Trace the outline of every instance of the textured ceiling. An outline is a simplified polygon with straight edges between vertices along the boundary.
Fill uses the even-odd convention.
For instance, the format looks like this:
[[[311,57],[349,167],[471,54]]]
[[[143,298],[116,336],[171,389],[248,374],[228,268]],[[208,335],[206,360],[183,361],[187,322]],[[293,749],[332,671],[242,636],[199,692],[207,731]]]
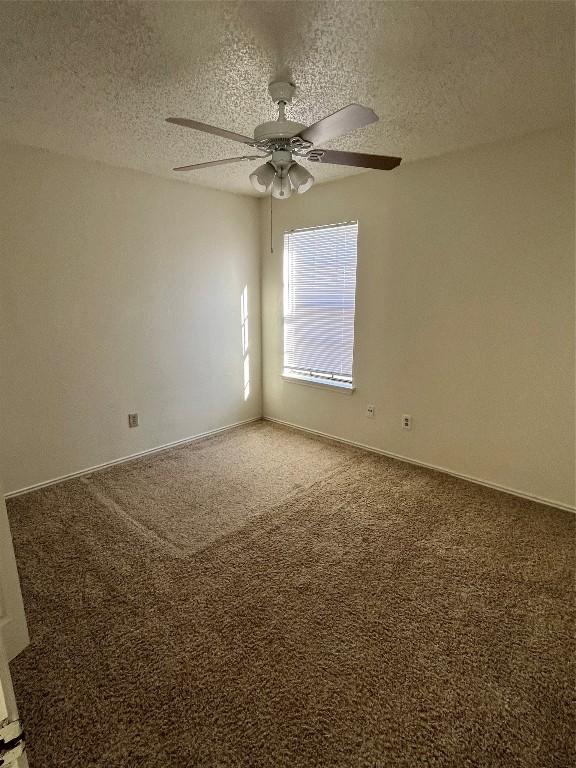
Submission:
[[[237,192],[252,193],[247,177],[254,164],[244,163],[178,175],[169,170],[174,166],[244,154],[243,145],[164,123],[166,115],[190,117],[249,135],[257,123],[276,117],[266,89],[269,81],[289,74],[298,86],[297,98],[288,116],[306,125],[354,100],[373,108],[380,115],[380,122],[331,143],[330,147],[399,155],[411,160],[569,122],[574,117],[574,5],[570,2],[334,2],[0,2],[0,138]],[[319,182],[354,173],[354,169],[317,165],[312,169]]]

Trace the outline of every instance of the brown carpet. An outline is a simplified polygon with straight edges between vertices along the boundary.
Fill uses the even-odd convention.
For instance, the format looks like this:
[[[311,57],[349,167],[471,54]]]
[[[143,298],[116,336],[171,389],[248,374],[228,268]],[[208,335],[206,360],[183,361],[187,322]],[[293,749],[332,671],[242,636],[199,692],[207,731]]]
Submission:
[[[480,767],[545,768],[573,766],[573,552],[575,516],[430,471],[316,439],[262,421],[209,439],[13,499],[8,506],[33,643],[11,665],[28,737],[31,768],[219,767],[360,768]]]

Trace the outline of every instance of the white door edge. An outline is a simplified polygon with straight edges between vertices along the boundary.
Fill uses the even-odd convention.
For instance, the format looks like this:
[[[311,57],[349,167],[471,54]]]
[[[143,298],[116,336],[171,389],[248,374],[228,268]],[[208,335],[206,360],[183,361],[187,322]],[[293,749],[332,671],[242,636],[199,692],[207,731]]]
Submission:
[[[0,726],[6,722],[10,722],[18,719],[18,711],[9,668],[8,661],[2,642],[0,642]],[[2,768],[29,768],[26,752],[15,760],[5,764]]]

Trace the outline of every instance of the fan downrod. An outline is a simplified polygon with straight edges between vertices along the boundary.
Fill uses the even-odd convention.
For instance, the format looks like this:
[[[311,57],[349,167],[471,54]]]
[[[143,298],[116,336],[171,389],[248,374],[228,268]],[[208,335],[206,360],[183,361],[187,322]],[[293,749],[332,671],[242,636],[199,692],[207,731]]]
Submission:
[[[284,141],[292,138],[298,134],[305,128],[302,124],[286,119],[285,114],[285,107],[291,103],[296,89],[294,84],[284,81],[277,81],[269,84],[268,89],[271,99],[278,105],[279,115],[276,121],[268,121],[257,126],[254,131],[254,138],[256,142],[270,142],[270,149],[275,149],[274,140]]]

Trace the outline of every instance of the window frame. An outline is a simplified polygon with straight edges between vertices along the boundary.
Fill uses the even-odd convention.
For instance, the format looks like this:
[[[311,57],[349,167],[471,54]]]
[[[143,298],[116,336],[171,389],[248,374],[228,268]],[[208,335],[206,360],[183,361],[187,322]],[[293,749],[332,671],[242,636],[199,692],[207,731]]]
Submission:
[[[355,219],[347,221],[341,221],[328,224],[315,225],[308,227],[295,227],[283,231],[282,271],[283,275],[283,283],[281,313],[282,327],[282,356],[281,377],[284,381],[311,387],[324,389],[342,394],[352,394],[356,391],[355,380],[356,319],[357,278],[359,221]],[[286,331],[285,327],[288,279],[287,274],[286,237],[294,233],[318,230],[325,230],[336,227],[342,227],[356,224],[356,269],[354,283],[354,302],[352,360],[352,373],[350,379],[342,377],[335,373],[326,372],[325,376],[321,376],[321,372],[294,368],[290,369],[285,367],[285,353]]]

